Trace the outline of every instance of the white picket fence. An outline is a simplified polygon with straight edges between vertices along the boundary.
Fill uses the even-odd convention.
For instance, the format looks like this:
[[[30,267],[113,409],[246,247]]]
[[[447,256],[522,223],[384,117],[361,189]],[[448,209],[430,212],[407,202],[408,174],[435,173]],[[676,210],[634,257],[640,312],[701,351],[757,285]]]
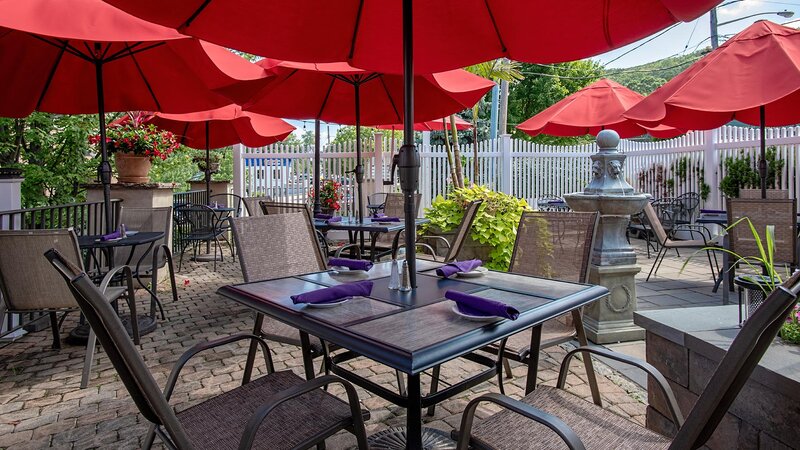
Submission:
[[[708,193],[705,208],[724,206],[719,183],[726,174],[726,157],[749,156],[754,168],[757,162],[760,145],[758,129],[728,126],[716,130],[692,132],[674,139],[652,142],[621,140],[619,149],[627,155],[624,176],[637,191],[646,192],[656,197],[676,196],[686,192]],[[561,195],[582,190],[588,182],[591,171],[590,155],[598,151],[594,143],[576,146],[547,146],[503,136],[498,139],[478,142],[478,178],[473,180],[474,149],[471,144],[461,144],[460,150],[465,179],[522,198],[533,204],[536,198]],[[238,146],[234,153],[234,189],[237,194],[246,196],[265,195],[284,201],[306,201],[311,190],[313,175],[313,146],[288,146],[278,144],[268,147],[255,149]],[[364,140],[362,152],[365,175],[364,193],[399,191],[397,179],[393,185],[384,185],[390,178],[391,155],[400,144],[377,133],[374,139]],[[321,155],[321,178],[339,180],[344,187],[343,214],[351,213],[354,207],[355,183],[352,171],[355,166],[355,142],[325,146]],[[423,134],[423,144],[420,148],[421,165],[420,186],[424,209],[438,195],[446,195],[450,188],[450,171],[444,146],[427,145],[427,136]],[[774,187],[788,189],[792,198],[798,198],[797,164],[800,159],[800,127],[767,128],[767,145],[775,147],[778,155],[785,163]]]

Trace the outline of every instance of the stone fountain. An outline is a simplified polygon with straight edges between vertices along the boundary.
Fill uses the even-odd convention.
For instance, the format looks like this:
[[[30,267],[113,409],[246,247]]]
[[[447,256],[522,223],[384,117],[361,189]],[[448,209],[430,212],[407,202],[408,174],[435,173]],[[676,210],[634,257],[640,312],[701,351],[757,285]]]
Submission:
[[[585,308],[584,322],[588,338],[596,343],[605,343],[644,339],[644,330],[634,325],[633,314],[636,309],[636,291],[634,277],[641,269],[636,263],[636,253],[625,237],[630,215],[640,212],[650,198],[650,194],[636,193],[624,177],[624,163],[626,156],[618,151],[619,135],[613,130],[602,130],[595,139],[600,151],[592,156],[592,179],[583,192],[564,195],[565,202],[575,211],[600,212],[600,222],[596,234],[588,282],[604,286],[611,292],[608,297]]]

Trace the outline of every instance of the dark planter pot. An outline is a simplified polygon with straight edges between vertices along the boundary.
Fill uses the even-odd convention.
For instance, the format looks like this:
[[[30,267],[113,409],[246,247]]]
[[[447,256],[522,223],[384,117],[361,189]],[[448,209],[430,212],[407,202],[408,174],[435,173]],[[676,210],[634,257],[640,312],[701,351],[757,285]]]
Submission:
[[[738,287],[739,299],[739,322],[741,326],[758,308],[766,299],[769,293],[764,291],[769,289],[769,285],[770,277],[763,275],[739,275],[734,278],[734,284]],[[780,281],[772,279],[773,284],[778,285]]]

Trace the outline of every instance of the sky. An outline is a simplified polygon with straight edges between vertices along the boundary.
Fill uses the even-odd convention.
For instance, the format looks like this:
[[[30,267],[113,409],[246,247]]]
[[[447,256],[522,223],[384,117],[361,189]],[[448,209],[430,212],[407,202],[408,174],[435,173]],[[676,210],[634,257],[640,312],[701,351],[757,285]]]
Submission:
[[[610,68],[625,68],[639,65],[676,55],[693,52],[695,50],[710,46],[710,23],[709,14],[707,13],[694,21],[677,25],[656,38],[649,37],[616,50],[591,58]],[[727,0],[721,2],[717,9],[719,27],[718,31],[720,43],[756,21],[765,19],[790,26],[800,28],[800,0]],[[323,124],[321,130],[321,142],[325,144],[334,138],[338,126]],[[313,131],[314,127],[313,121],[305,121],[287,120],[298,129],[294,133],[301,136],[305,129]],[[784,10],[794,12],[794,16],[790,18],[782,17],[774,13]],[[736,22],[725,24],[729,21]]]
[[[683,53],[690,53],[695,50],[710,46],[710,23],[709,14],[707,13],[694,21],[680,24],[653,40],[645,43],[650,37],[616,50],[591,58],[610,68],[622,68],[635,66]],[[720,43],[724,42],[724,36],[731,36],[756,21],[764,19],[783,24],[790,22],[786,26],[800,27],[800,0],[743,0],[734,2],[723,1],[717,9],[718,23],[723,25],[718,27]],[[785,18],[773,13],[785,10],[796,13],[792,18]],[[726,21],[742,19],[730,24],[724,24]],[[759,14],[754,17],[746,17],[754,14]]]

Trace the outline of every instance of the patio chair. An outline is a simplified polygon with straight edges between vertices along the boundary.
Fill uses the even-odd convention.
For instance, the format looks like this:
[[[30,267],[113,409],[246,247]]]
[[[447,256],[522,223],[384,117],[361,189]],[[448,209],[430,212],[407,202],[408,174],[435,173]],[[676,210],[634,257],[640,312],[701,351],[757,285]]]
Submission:
[[[259,216],[263,215],[263,213],[259,203],[262,201],[271,201],[271,196],[257,196],[255,197],[243,197],[242,200],[243,203],[248,216]]]
[[[155,317],[155,307],[158,306],[162,319],[165,319],[163,307],[156,294],[158,282],[158,270],[166,267],[168,271],[173,302],[178,302],[178,297],[175,276],[175,270],[170,245],[172,233],[172,207],[144,208],[122,207],[120,211],[119,222],[126,225],[127,229],[143,232],[164,232],[164,237],[154,242],[152,248],[147,245],[137,246],[132,254],[124,248],[114,252],[114,266],[130,265],[136,279],[141,287],[150,292],[151,296],[151,316]],[[141,277],[151,277],[151,289],[142,282]]]
[[[245,282],[260,281],[326,270],[325,260],[320,248],[316,243],[316,235],[306,212],[274,214],[257,217],[235,218],[230,219],[235,241],[239,249],[239,260],[243,276]],[[260,336],[271,341],[300,346],[301,342],[299,330],[272,318],[264,317]],[[322,343],[318,340],[312,340],[311,345],[312,356],[322,356],[323,352]]]
[[[82,258],[75,233],[71,230],[34,230],[0,231],[0,291],[7,309],[6,314],[23,314],[42,312],[49,314],[53,337],[52,349],[61,349],[59,330],[68,313],[78,310],[78,306],[69,290],[58,275],[41,255],[48,249],[57,248],[71,264],[82,268]],[[102,279],[98,293],[107,304],[124,298],[128,304],[133,318],[137,315],[131,269],[126,266],[117,266]],[[91,329],[89,335],[81,380],[81,388],[87,387],[95,349],[95,331]],[[120,275],[124,281],[124,286],[110,286],[111,280]],[[138,345],[138,327],[134,327],[134,339]],[[59,320],[58,313],[63,314]]]
[[[669,233],[663,228],[652,203],[647,203],[644,208],[645,216],[651,227],[660,247],[646,280],[649,281],[650,277],[657,274],[659,268],[665,257],[668,250],[673,249],[705,249],[710,267],[712,272],[712,277],[716,283],[719,266],[714,250],[721,249],[721,246],[713,239],[709,230],[705,227],[701,225],[685,224],[676,224]],[[679,231],[687,231],[693,239],[685,240],[678,240],[674,239],[674,234]]]
[[[376,239],[376,248],[383,250],[373,259],[378,260],[382,257],[391,254],[404,246],[404,238],[405,233],[402,230],[394,233],[380,233]],[[402,221],[405,216],[403,193],[388,193],[384,208],[384,214],[389,217],[399,217]],[[416,216],[419,216],[422,195],[418,193],[415,196],[415,209]]]
[[[223,226],[224,218],[208,205],[199,205],[187,204],[175,207],[174,212],[174,217],[176,228],[180,234],[180,241],[179,271],[181,270],[183,257],[186,250],[191,245],[193,253],[193,259],[197,258],[197,248],[204,243],[213,243],[214,251],[213,259],[214,263],[212,270],[216,271],[217,251],[219,249],[220,260],[224,260],[220,239],[225,233]],[[233,252],[230,242],[227,243]]]
[[[438,240],[442,241],[447,249],[447,252],[443,258],[443,262],[448,263],[456,260],[469,234],[480,207],[483,202],[482,200],[476,200],[469,203],[466,208],[461,222],[455,231],[452,243],[442,236],[422,235],[417,238],[418,242],[423,241]],[[427,258],[426,254],[420,254],[420,258]],[[436,260],[435,251],[431,257]]]
[[[800,286],[800,272],[797,272],[771,295],[744,324],[700,396],[691,408],[685,422],[670,386],[658,370],[646,362],[597,346],[581,347],[567,353],[562,363],[556,387],[540,386],[520,401],[496,394],[486,394],[470,401],[463,414],[458,439],[458,450],[466,450],[470,445],[481,448],[511,448],[544,449],[568,447],[574,449],[592,448],[605,449],[629,448],[634,449],[668,448],[673,449],[694,449],[703,446],[712,435],[796,304]],[[665,399],[678,433],[671,439],[654,432],[598,406],[592,404],[564,390],[570,361],[579,352],[587,359],[593,354],[637,367],[649,373],[650,389],[658,389]],[[474,417],[478,406],[485,402],[495,403],[504,409],[473,426]]]
[[[344,429],[355,434],[360,449],[367,449],[365,431],[357,393],[351,384],[334,376],[326,376],[306,381],[289,371],[274,372],[267,342],[257,336],[240,334],[197,344],[185,352],[177,361],[162,391],[137,351],[127,338],[120,322],[99,291],[82,271],[53,249],[45,255],[67,282],[77,303],[91,325],[142,416],[152,424],[142,447],[150,449],[157,434],[167,447],[180,450],[233,448],[250,449],[306,448],[323,443],[326,438]],[[260,347],[264,354],[268,374],[177,413],[168,403],[183,368],[190,359],[200,353],[247,339]],[[341,384],[347,396],[347,403],[319,388]]]
[[[241,196],[231,193],[222,193],[220,194],[215,194],[209,197],[209,205],[217,204],[221,206],[232,208],[234,211],[230,214],[234,217],[242,217],[246,211],[245,205]],[[224,221],[220,224],[225,232],[226,240],[230,232],[228,221]],[[233,256],[235,257],[235,245],[231,246]]]
[[[729,199],[727,203],[728,221],[729,226],[747,216],[761,239],[762,245],[766,246],[766,226],[771,225],[775,226],[774,236],[775,240],[774,259],[776,266],[784,266],[788,268],[798,268],[796,204],[794,200],[764,199]],[[740,224],[728,230],[728,248],[733,252],[743,256],[759,256],[759,252],[757,243],[749,226],[745,222]],[[730,281],[735,277],[735,264],[727,273]]]
[[[701,198],[699,194],[695,192],[687,192],[676,197],[673,203],[673,218],[675,223],[682,224],[694,223],[695,217],[701,201]]]
[[[293,213],[302,211],[306,213],[314,231],[324,256],[324,261],[327,262],[327,258],[330,250],[326,236],[321,231],[316,229],[313,225],[314,221],[312,211],[309,205],[302,203],[276,202],[265,200],[261,200],[259,203],[259,207],[262,212],[262,215],[269,215]]]
[[[373,193],[367,197],[367,206],[366,206],[369,211],[370,215],[374,215],[380,212],[383,212],[386,204],[388,193]]]

